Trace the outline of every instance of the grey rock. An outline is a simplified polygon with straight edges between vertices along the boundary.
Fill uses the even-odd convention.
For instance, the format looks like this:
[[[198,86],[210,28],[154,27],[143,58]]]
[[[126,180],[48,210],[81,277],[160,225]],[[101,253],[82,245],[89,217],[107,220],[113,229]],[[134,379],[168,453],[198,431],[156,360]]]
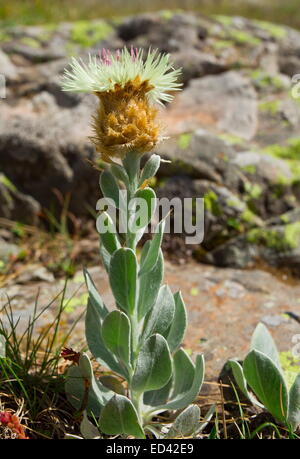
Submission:
[[[18,77],[18,71],[16,67],[9,58],[6,53],[4,53],[0,48],[0,63],[1,75],[5,75],[4,76],[7,80],[8,81],[15,81]]]
[[[16,256],[17,256],[20,251],[19,247],[17,245],[10,243],[7,242],[1,238],[0,239],[0,260],[5,263],[8,262],[11,257]]]
[[[178,126],[178,130],[194,130],[200,127],[213,124],[220,131],[224,131],[239,137],[249,140],[253,138],[257,129],[257,108],[256,93],[250,81],[235,71],[230,71],[218,75],[208,76],[191,80],[189,86],[178,97],[171,109],[171,114],[175,120],[179,118],[180,122],[175,122],[174,127]]]

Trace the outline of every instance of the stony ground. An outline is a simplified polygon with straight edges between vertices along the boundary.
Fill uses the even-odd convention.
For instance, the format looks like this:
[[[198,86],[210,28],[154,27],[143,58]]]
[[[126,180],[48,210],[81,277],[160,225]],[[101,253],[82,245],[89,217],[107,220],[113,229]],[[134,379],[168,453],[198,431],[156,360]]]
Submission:
[[[195,351],[205,352],[208,369],[207,378],[215,378],[228,357],[244,357],[255,324],[261,319],[269,326],[283,352],[291,353],[292,336],[300,332],[300,323],[285,314],[288,310],[299,317],[300,231],[300,99],[292,97],[292,76],[300,72],[300,33],[290,28],[241,18],[218,17],[206,18],[199,15],[163,13],[137,16],[116,21],[79,22],[45,26],[3,28],[0,32],[0,68],[7,81],[6,99],[0,99],[0,218],[46,227],[53,225],[61,229],[60,213],[64,203],[67,207],[67,221],[71,228],[90,218],[99,195],[97,170],[91,166],[90,161],[101,167],[88,140],[90,133],[90,117],[96,108],[94,96],[80,96],[60,92],[59,78],[71,55],[86,57],[104,45],[112,50],[125,46],[155,47],[172,54],[175,66],[182,66],[184,88],[171,105],[161,112],[161,120],[170,139],[157,147],[156,151],[173,162],[162,167],[154,186],[159,196],[174,197],[205,197],[205,239],[199,246],[186,247],[181,237],[166,237],[164,247],[176,264],[167,264],[166,279],[174,289],[182,289],[191,319],[184,346]],[[25,273],[16,276],[3,287],[11,297],[15,315],[27,320],[38,290],[40,294],[39,304],[44,305],[62,289],[63,282],[54,277],[47,262],[32,266],[31,255],[25,254],[5,230],[0,235],[0,273],[9,265],[12,254],[24,263]],[[71,323],[75,315],[84,310],[86,294],[81,275],[77,274],[69,283],[67,298],[75,289],[80,289],[68,307],[67,323]],[[100,268],[91,268],[97,284],[109,305],[111,300],[106,277]],[[192,256],[202,263],[177,264]],[[53,312],[47,311],[41,318],[42,323],[47,324]],[[75,338],[82,336],[82,321]],[[289,354],[283,354],[289,365]]]
[[[270,273],[257,269],[253,270],[225,269],[194,263],[190,263],[180,266],[166,262],[165,282],[169,284],[173,292],[181,290],[188,309],[189,323],[183,346],[193,353],[204,352],[207,369],[206,380],[216,380],[227,359],[235,357],[242,358],[247,352],[252,333],[257,323],[261,321],[269,327],[278,344],[286,370],[294,372],[298,368],[292,357],[292,349],[300,340],[300,319],[299,315],[300,293],[300,283],[278,272]],[[10,299],[15,321],[20,319],[20,331],[25,325],[37,302],[39,312],[57,296],[51,307],[39,317],[37,332],[52,321],[61,299],[61,293],[64,288],[64,280],[57,281],[45,268],[34,265],[24,273],[9,283],[5,290]],[[81,270],[68,282],[64,303],[66,308],[63,322],[67,329],[85,310],[87,299],[86,289]],[[94,266],[89,270],[106,304],[110,309],[114,307],[113,300],[105,270],[101,267]],[[84,320],[81,319],[72,335],[70,342],[77,349],[84,344]],[[298,341],[293,341],[298,334]]]

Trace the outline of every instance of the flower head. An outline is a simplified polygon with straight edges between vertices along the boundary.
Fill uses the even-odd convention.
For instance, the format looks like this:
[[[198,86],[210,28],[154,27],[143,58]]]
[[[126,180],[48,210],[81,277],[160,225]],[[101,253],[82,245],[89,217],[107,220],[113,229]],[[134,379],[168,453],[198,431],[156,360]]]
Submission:
[[[28,439],[25,434],[25,431],[23,427],[20,423],[18,416],[7,411],[3,411],[1,412],[0,413],[0,424],[1,424],[8,427],[15,436],[16,438],[21,439]]]
[[[156,121],[157,110],[154,104],[172,101],[170,92],[179,90],[181,85],[177,80],[181,70],[174,70],[170,62],[168,54],[160,54],[156,51],[149,51],[144,60],[142,50],[125,48],[113,54],[104,49],[96,56],[89,56],[88,64],[74,58],[71,62],[71,69],[65,71],[61,88],[66,91],[95,93],[98,97],[100,102],[98,110],[94,118],[93,125],[95,134],[91,139],[104,160],[110,162],[113,156],[123,158],[128,151],[133,150],[143,153],[152,149],[159,139],[159,127]]]

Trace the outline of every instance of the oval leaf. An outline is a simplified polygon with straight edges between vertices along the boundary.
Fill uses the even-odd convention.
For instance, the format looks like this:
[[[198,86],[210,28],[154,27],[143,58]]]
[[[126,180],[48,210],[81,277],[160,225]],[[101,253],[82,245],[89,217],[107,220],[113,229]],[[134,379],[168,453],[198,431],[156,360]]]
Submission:
[[[111,259],[109,274],[110,283],[117,305],[126,312],[130,314],[134,311],[136,299],[137,269],[137,262],[135,254],[132,249],[126,248],[121,248],[114,253]]]
[[[174,298],[170,289],[166,284],[160,288],[155,305],[148,317],[143,335],[144,340],[145,339],[154,334],[157,333],[165,337],[167,334],[171,324],[174,318],[175,310],[175,303]]]
[[[280,422],[285,422],[288,411],[288,393],[285,381],[281,373],[273,361],[268,356],[257,350],[252,350],[247,356],[243,365],[243,371],[247,382],[257,397],[271,414]]]
[[[172,374],[172,365],[170,353],[166,340],[160,335],[156,334],[147,339],[141,349],[138,355],[136,366],[131,385],[133,390],[139,393],[159,389],[167,384]]]
[[[162,251],[160,249],[157,261],[154,267],[151,271],[144,275],[140,276],[140,284],[138,302],[138,319],[141,320],[150,310],[156,302],[157,297],[164,274],[164,263]],[[143,248],[142,253],[142,257],[149,247],[150,241],[147,241]]]
[[[150,179],[155,176],[159,168],[161,159],[159,155],[155,154],[153,154],[146,163],[143,169],[140,180],[139,185],[140,186],[142,186],[145,181]]]
[[[200,420],[200,408],[196,405],[190,405],[183,411],[179,414],[174,422],[165,438],[184,438],[192,435],[196,431],[199,426]]]
[[[165,224],[165,220],[163,220],[156,226],[156,231],[150,243],[149,248],[149,249],[145,258],[141,264],[141,268],[139,273],[139,277],[140,276],[147,273],[153,269],[156,263],[158,258],[164,230]]]
[[[254,332],[251,339],[250,350],[254,349],[259,351],[268,356],[275,364],[280,370],[281,368],[279,357],[276,345],[269,331],[263,323],[258,323]]]
[[[184,303],[182,297],[181,292],[177,292],[174,296],[175,306],[175,312],[171,327],[168,333],[167,340],[169,347],[171,352],[174,352],[181,344],[184,337],[185,332],[187,324],[187,315]]]
[[[137,413],[132,403],[127,397],[116,394],[107,404],[102,411],[99,420],[99,426],[102,432],[108,435],[118,435],[123,434],[128,435],[132,435],[137,438],[145,438],[145,435],[139,422]]]
[[[291,425],[294,431],[295,431],[300,423],[300,373],[299,373],[296,378],[290,390],[289,395],[289,410],[288,421]]]
[[[119,359],[126,364],[129,365],[131,354],[131,327],[130,322],[127,315],[120,311],[116,310],[108,314],[104,320],[102,326],[102,337],[105,344],[108,349]]]

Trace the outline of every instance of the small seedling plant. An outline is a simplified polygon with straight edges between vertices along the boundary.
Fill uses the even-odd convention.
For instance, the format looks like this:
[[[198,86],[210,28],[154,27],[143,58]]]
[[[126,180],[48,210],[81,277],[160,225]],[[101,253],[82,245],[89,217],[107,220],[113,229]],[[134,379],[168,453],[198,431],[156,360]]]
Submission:
[[[253,404],[265,409],[280,423],[286,426],[288,430],[295,431],[300,423],[300,371],[297,375],[293,384],[289,389],[280,363],[278,351],[275,343],[270,333],[263,323],[259,323],[254,332],[251,341],[250,350],[243,362],[243,366],[235,359],[229,361],[237,385],[241,391]]]

